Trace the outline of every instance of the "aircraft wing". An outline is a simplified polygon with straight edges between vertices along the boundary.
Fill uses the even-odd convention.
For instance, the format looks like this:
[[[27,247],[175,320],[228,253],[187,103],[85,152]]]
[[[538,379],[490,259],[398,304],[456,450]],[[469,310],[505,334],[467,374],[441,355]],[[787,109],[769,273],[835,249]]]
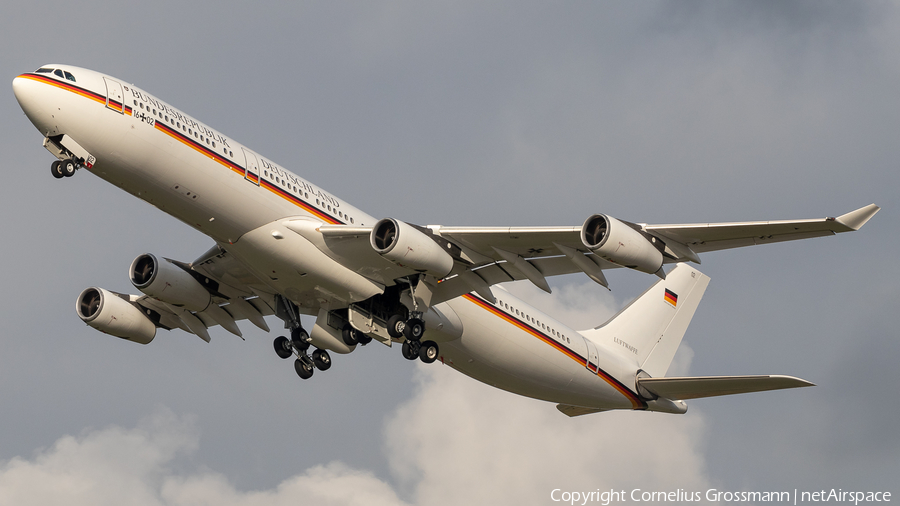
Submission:
[[[829,218],[802,220],[693,224],[657,225],[645,225],[644,230],[665,240],[670,240],[686,246],[697,253],[754,245],[832,235],[838,233],[858,230],[881,209],[877,205],[872,204],[835,218]]]
[[[229,254],[218,246],[214,246],[190,265],[163,259],[167,263],[178,265],[187,272],[193,272],[195,277],[209,293],[206,304],[190,309],[184,305],[173,304],[147,295],[129,295],[96,288],[87,289],[95,291],[90,296],[102,298],[100,291],[125,301],[141,310],[156,327],[168,330],[178,328],[196,335],[205,341],[210,342],[209,327],[218,326],[242,338],[242,333],[236,322],[246,320],[268,333],[269,328],[263,317],[275,314],[275,299],[273,293]],[[137,341],[145,343],[152,339],[151,335]]]
[[[581,239],[587,223],[582,227],[459,227],[429,226],[434,234],[460,247],[463,257],[471,261],[469,269],[489,285],[512,280],[527,279],[549,292],[545,276],[583,272],[603,286],[608,286],[601,270],[622,267],[634,267],[624,262],[612,262],[599,251],[592,251]],[[834,218],[798,220],[721,223],[652,225],[616,221],[629,227],[661,251],[663,264],[690,261],[701,263],[697,253],[761,244],[810,238],[857,230],[881,209],[875,203]],[[469,276],[469,286],[479,281]]]
[[[666,224],[662,225],[636,224],[644,231],[665,241],[667,245],[672,241],[689,247],[695,252],[704,252],[766,243],[810,238],[857,230],[881,209],[877,205],[872,204],[835,218],[797,220],[688,224]],[[561,245],[583,251],[585,247],[580,238],[581,227],[428,227],[435,230],[440,236],[465,246],[483,255],[499,261],[505,259],[497,250],[504,250],[529,259],[564,254],[557,246]],[[671,262],[686,260],[674,250],[669,256]]]
[[[153,320],[158,327],[168,330],[179,328],[186,332],[195,334],[206,342],[210,342],[210,336],[207,329],[217,325],[221,326],[231,333],[243,338],[241,332],[236,323],[241,320],[248,320],[261,329],[268,332],[269,328],[262,316],[275,315],[274,311],[260,296],[247,299],[237,297],[221,302],[212,302],[205,311],[191,311],[171,305],[145,295],[137,297],[132,295],[133,302],[145,310],[149,309],[155,313]]]

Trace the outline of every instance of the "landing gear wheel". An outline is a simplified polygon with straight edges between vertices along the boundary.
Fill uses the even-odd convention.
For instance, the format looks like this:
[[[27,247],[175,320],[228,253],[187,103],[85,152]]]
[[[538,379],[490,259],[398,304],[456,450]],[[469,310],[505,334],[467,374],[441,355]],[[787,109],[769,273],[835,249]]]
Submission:
[[[67,159],[60,162],[59,169],[61,174],[66,177],[70,177],[75,174],[76,168],[76,164],[74,160],[70,159]]]
[[[423,334],[425,329],[424,322],[420,319],[416,318],[412,318],[406,322],[405,327],[403,331],[404,335],[408,340],[413,341],[419,341]]]
[[[404,358],[408,360],[415,360],[418,356],[418,352],[419,344],[416,342],[404,341],[401,348],[401,352]]]
[[[51,173],[53,177],[59,179],[64,177],[64,174],[62,172],[61,162],[58,160],[51,163]]]
[[[368,344],[372,341],[372,338],[367,335],[363,333],[359,332],[357,336],[360,345],[364,346]]]
[[[403,316],[399,314],[395,314],[388,319],[387,324],[387,330],[389,334],[392,338],[398,338],[403,337],[406,324]]]
[[[309,379],[313,374],[314,370],[313,365],[306,360],[299,358],[295,360],[295,370],[298,375],[301,379]]]
[[[274,341],[274,348],[276,353],[280,358],[285,359],[289,358],[293,355],[293,351],[291,347],[290,341],[284,336],[278,336]]]
[[[359,336],[361,333],[355,329],[349,324],[345,324],[342,330],[342,339],[345,344],[349,346],[354,346],[360,342]]]
[[[304,329],[300,328],[296,328],[291,330],[291,340],[293,344],[298,350],[303,351],[307,350],[310,344],[309,341],[309,335]]]
[[[427,364],[434,362],[439,356],[439,347],[435,342],[431,341],[426,341],[421,344],[418,355],[421,361]]]
[[[330,368],[332,364],[329,354],[324,350],[318,349],[312,352],[312,359],[315,366],[318,370],[324,371]]]

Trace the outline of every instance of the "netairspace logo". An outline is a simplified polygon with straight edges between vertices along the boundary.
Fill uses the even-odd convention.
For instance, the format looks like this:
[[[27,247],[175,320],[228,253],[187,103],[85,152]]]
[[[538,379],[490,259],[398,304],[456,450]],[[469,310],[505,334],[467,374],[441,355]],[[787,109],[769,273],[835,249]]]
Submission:
[[[550,494],[551,501],[584,506],[590,503],[598,503],[603,506],[608,506],[613,503],[708,502],[720,503],[725,502],[763,503],[770,502],[790,504],[831,503],[851,503],[857,506],[861,503],[874,503],[891,502],[891,492],[877,491],[878,492],[847,491],[836,489],[813,491],[746,491],[721,491],[717,489],[709,489],[704,492],[678,489],[671,492],[634,489],[629,492],[624,490],[566,491],[555,489]]]

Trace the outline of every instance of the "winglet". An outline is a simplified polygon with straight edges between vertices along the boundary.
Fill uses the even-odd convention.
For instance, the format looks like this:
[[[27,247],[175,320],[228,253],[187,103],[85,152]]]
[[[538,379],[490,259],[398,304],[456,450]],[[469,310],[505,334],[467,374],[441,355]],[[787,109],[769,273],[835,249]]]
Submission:
[[[881,209],[880,207],[874,204],[869,205],[842,215],[836,218],[836,221],[854,230],[858,230]]]

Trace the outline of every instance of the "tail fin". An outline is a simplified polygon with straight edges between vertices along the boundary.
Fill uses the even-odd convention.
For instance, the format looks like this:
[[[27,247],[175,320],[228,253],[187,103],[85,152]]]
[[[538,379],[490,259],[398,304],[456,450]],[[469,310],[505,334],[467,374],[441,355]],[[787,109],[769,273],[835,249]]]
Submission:
[[[666,277],[655,284],[606,323],[596,328],[581,332],[587,339],[635,359],[640,368],[653,377],[663,377],[666,372],[706,289],[710,278],[687,264],[677,265]]]

